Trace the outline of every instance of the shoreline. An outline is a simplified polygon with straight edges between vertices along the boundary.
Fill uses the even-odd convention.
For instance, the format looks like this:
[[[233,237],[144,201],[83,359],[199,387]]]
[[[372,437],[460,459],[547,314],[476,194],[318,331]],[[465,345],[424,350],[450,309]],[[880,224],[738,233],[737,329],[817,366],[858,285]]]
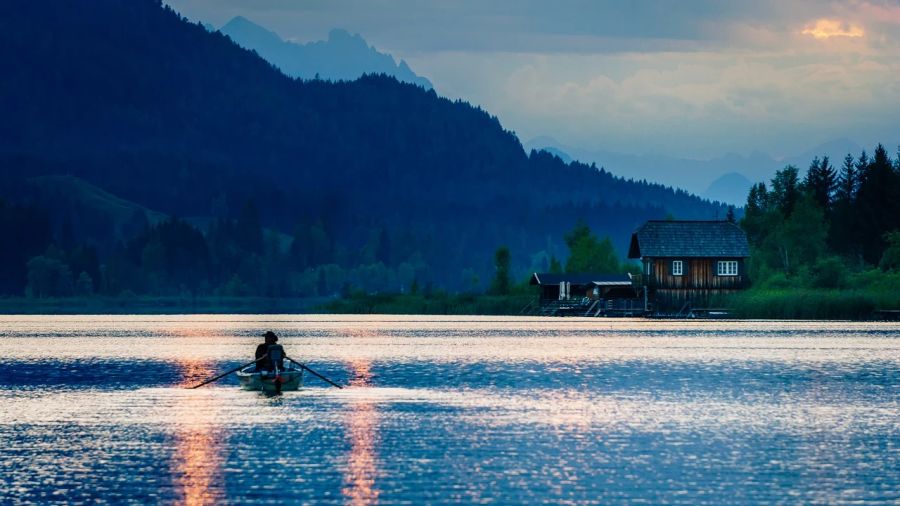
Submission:
[[[430,315],[467,316],[511,316],[534,317],[539,315],[521,313],[521,308],[527,305],[532,297],[523,295],[501,296],[465,294],[457,295],[438,294],[433,296],[384,294],[343,298],[312,297],[308,298],[286,297],[155,297],[139,296],[131,297],[49,298],[39,299],[22,297],[0,298],[0,315],[8,316],[23,315],[134,315],[253,314],[341,314],[347,315],[378,314],[424,316]],[[652,320],[690,321],[723,320],[752,321],[757,320],[792,321],[900,321],[900,310],[876,309],[863,318],[813,317],[798,314],[792,317],[773,317],[769,315],[742,315],[737,311],[729,311],[726,315],[715,317],[677,317],[661,315],[642,315],[631,317]],[[623,317],[596,317],[599,320],[617,320]],[[578,316],[555,316],[550,318],[569,318]]]
[[[137,297],[48,298],[38,299],[21,297],[11,298],[0,298],[0,315],[93,315],[108,314],[113,315],[140,314],[153,315],[176,314],[303,314],[316,311],[318,307],[330,300],[326,298],[278,298],[256,297]]]

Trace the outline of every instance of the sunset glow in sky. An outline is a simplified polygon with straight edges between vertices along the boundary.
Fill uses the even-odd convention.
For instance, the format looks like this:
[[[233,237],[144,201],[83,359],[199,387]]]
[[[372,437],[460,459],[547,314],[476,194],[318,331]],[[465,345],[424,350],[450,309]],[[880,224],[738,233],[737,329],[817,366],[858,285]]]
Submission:
[[[804,29],[801,33],[805,35],[809,35],[817,39],[827,39],[833,37],[849,37],[853,38],[862,37],[866,34],[861,27],[843,22],[839,20],[829,19],[818,19],[810,26]]]
[[[571,146],[631,153],[657,153],[696,158],[763,151],[776,156],[796,154],[837,138],[848,138],[866,147],[881,142],[891,147],[900,141],[900,86],[895,78],[900,72],[900,1],[800,1],[717,2],[712,0],[609,2],[566,0],[550,2],[532,0],[429,2],[409,0],[168,0],[174,8],[190,18],[219,26],[240,14],[294,41],[323,40],[330,28],[341,27],[361,34],[374,46],[406,60],[415,72],[430,79],[439,93],[482,105],[525,141],[545,134]]]

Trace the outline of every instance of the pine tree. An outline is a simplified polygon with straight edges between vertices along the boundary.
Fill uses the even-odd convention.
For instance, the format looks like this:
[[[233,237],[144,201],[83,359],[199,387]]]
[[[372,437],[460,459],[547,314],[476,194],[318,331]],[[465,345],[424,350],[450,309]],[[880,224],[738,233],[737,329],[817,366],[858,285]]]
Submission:
[[[860,180],[864,177],[868,170],[870,163],[870,159],[869,159],[865,150],[863,150],[860,155],[856,162],[855,166],[857,174],[857,178]]]
[[[814,158],[809,168],[803,184],[804,189],[812,196],[813,202],[821,208],[827,217],[831,210],[833,194],[836,186],[836,173],[834,168],[830,165],[828,156],[824,156],[820,161],[818,157]]]
[[[800,197],[800,187],[797,167],[789,165],[778,171],[771,181],[772,188],[770,198],[773,205],[781,212],[782,216],[786,218],[792,213],[794,208]]]
[[[832,225],[829,236],[829,243],[834,250],[847,255],[858,256],[859,235],[857,231],[857,225],[858,221],[856,209],[856,201],[859,184],[859,172],[856,166],[854,157],[848,153],[841,168],[834,200],[833,211],[831,219]]]
[[[894,170],[893,163],[883,146],[879,144],[876,148],[873,157],[861,177],[857,200],[859,216],[859,227],[862,234],[862,249],[864,259],[869,263],[878,264],[886,245],[884,238],[885,233],[900,228],[900,204],[897,200],[900,195],[900,175]]]
[[[859,173],[854,164],[854,158],[849,152],[846,156],[837,181],[835,197],[835,202],[852,203],[855,199],[858,188],[859,179],[858,175]]]

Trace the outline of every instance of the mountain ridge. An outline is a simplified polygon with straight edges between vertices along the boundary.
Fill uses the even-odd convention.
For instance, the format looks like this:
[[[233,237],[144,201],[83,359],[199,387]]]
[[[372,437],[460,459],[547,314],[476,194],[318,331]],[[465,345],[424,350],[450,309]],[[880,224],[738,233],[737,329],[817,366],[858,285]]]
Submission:
[[[365,74],[384,74],[394,77],[400,81],[420,86],[426,89],[433,89],[432,83],[426,78],[416,75],[402,59],[398,62],[389,54],[380,52],[368,43],[362,36],[338,28],[330,29],[327,40],[297,43],[284,40],[275,32],[242,16],[236,16],[218,30],[244,48],[254,50],[261,56],[290,76],[304,79],[353,80]]]
[[[746,191],[739,196],[738,186],[731,184],[731,189],[725,190],[720,179],[734,172],[751,182],[768,182],[776,171],[787,165],[793,165],[804,170],[814,157],[830,156],[833,163],[842,159],[849,152],[857,157],[863,148],[847,138],[835,139],[818,145],[799,154],[779,158],[763,152],[757,151],[744,155],[729,153],[707,160],[686,159],[662,155],[630,154],[601,150],[589,150],[565,145],[550,136],[540,136],[527,141],[524,146],[534,149],[551,148],[583,163],[594,163],[621,177],[656,181],[670,186],[681,187],[710,199],[723,201],[733,205],[742,206],[746,200]]]

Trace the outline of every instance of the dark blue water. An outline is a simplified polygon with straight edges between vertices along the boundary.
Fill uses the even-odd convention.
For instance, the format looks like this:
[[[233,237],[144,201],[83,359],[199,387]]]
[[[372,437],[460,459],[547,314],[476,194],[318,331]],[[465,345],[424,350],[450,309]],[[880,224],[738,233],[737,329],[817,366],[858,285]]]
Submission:
[[[187,316],[182,317],[4,317],[0,338],[0,503],[271,503],[304,502],[349,504],[442,503],[682,503],[900,503],[900,324],[729,322],[664,322],[563,319],[485,319]],[[183,388],[247,360],[262,329],[278,331],[289,354],[349,388],[340,391],[308,377],[305,389],[275,397],[239,390],[233,377],[193,391]]]

